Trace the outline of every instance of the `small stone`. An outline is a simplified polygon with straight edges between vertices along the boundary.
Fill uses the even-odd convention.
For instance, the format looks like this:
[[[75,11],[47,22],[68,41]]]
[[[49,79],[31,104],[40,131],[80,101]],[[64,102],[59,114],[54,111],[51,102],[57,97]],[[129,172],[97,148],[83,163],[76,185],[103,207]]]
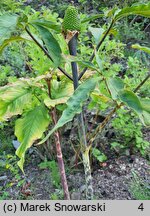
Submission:
[[[109,165],[109,168],[112,169],[114,167],[111,165]]]
[[[12,143],[15,149],[17,150],[19,148],[20,144],[21,143],[17,140],[13,140]]]
[[[121,165],[120,166],[121,171],[122,170],[126,170],[126,166],[123,164]]]
[[[86,189],[86,185],[82,185],[80,188],[80,192],[83,193]]]
[[[126,156],[130,156],[130,152],[129,149],[126,149],[125,152]]]
[[[73,192],[71,195],[71,200],[80,200],[81,198],[81,193],[79,192]]]
[[[5,181],[7,178],[7,176],[0,176],[0,181]]]
[[[135,158],[135,163],[139,163],[139,159],[137,158]]]

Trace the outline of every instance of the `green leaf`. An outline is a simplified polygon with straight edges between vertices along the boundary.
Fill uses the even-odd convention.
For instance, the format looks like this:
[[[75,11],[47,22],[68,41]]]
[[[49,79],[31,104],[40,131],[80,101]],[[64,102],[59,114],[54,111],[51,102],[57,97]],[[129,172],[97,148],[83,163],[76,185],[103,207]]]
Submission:
[[[117,21],[122,18],[129,15],[138,15],[150,18],[150,3],[146,4],[141,4],[134,6],[123,8],[122,10],[118,10],[115,14],[113,21]]]
[[[5,86],[0,88],[0,119],[2,120],[6,120],[6,119],[11,117],[14,115],[22,114],[24,108],[30,103],[31,99],[31,93],[28,86],[24,85],[22,82],[21,86],[19,82],[13,83],[15,84]]]
[[[150,127],[150,113],[144,110],[143,111],[140,115],[139,113],[139,117],[141,121],[146,127]]]
[[[96,66],[92,63],[88,61],[78,60],[76,61],[80,64],[78,65],[81,65],[90,69],[98,71],[96,70],[98,70]]]
[[[41,37],[41,38],[44,42],[49,53],[52,58],[53,61],[56,67],[57,66],[60,64],[62,56],[61,58],[61,49],[58,42],[57,41],[54,37],[49,31],[49,30],[39,25],[35,24],[33,26],[37,29]]]
[[[98,70],[96,66],[92,63],[88,61],[86,61],[76,56],[68,55],[62,55],[64,60],[66,61],[64,62],[70,62],[68,63],[72,62],[76,62],[80,65],[91,69],[94,70],[98,71],[96,70]]]
[[[38,165],[40,169],[44,169],[49,168],[51,171],[51,177],[53,181],[54,187],[55,185],[58,189],[60,186],[60,179],[61,181],[60,176],[58,165],[59,164],[54,161],[55,160],[49,161],[48,162],[46,158],[45,161],[40,163],[39,165]]]
[[[143,109],[139,99],[136,95],[136,94],[131,91],[127,90],[122,90],[119,94],[120,100],[124,103],[130,108],[132,109],[139,114],[141,114],[143,111]]]
[[[140,119],[144,125],[149,127],[150,125],[150,100],[148,99],[141,99],[136,96],[136,94],[131,91],[127,90],[122,90],[119,94],[119,96],[122,102],[126,104],[129,108],[133,109],[138,115]]]
[[[140,100],[143,110],[142,114],[139,115],[140,119],[144,125],[150,127],[150,99],[145,98],[144,100],[143,98],[141,99]]]
[[[30,24],[34,24],[45,27],[52,29],[59,33],[61,32],[61,25],[59,25],[56,23],[51,21],[43,20],[45,19],[41,19],[39,20],[35,20],[31,22],[30,23]]]
[[[11,35],[12,32],[16,30],[18,20],[18,16],[17,15],[3,14],[5,15],[1,15],[0,18],[0,44],[1,44],[3,40],[8,39]]]
[[[143,109],[148,112],[150,113],[150,99],[144,98],[146,99],[141,98],[143,99],[140,99],[141,104]]]
[[[95,56],[97,64],[100,70],[100,73],[103,69],[103,65],[102,61],[99,56],[96,50],[95,51]]]
[[[110,78],[107,80],[107,84],[110,92],[113,99],[116,100],[118,97],[119,92],[124,88],[124,84],[122,80],[118,77],[114,77],[116,78]]]
[[[111,28],[108,34],[111,35],[111,34],[116,37],[118,35],[118,31],[116,29],[112,28]]]
[[[19,28],[23,28],[23,30],[25,26],[28,22],[28,18],[27,15],[23,14],[21,14],[18,18],[18,23],[17,24]]]
[[[82,106],[84,102],[85,102],[88,97],[89,93],[95,88],[96,84],[97,83],[99,79],[97,78],[93,78],[88,80],[82,84],[76,89],[74,93],[69,99],[67,102],[67,107],[63,112],[61,118],[60,118],[55,126],[48,134],[39,144],[41,144],[45,142],[51,135],[53,133],[58,129],[64,125],[68,122],[72,121],[75,115],[81,113],[82,109]]]
[[[132,44],[132,48],[136,49],[141,50],[149,54],[150,54],[150,48],[142,46],[141,46],[138,44],[134,44],[133,46]]]
[[[107,160],[107,156],[98,149],[97,148],[93,148],[92,151],[93,156],[100,162],[103,162]]]
[[[23,118],[17,120],[15,124],[15,134],[18,140],[21,144],[18,149],[17,148],[16,154],[20,159],[21,160],[17,163],[23,172],[23,166],[25,158],[25,153],[27,150],[27,149],[31,147],[35,140],[36,140],[42,137],[43,133],[46,129],[49,124],[50,119],[49,118],[48,111],[44,105],[41,105],[34,108],[34,109],[26,113]]]
[[[102,28],[97,28],[89,27],[89,30],[92,34],[94,38],[96,45],[99,43],[100,39],[104,32],[104,29]]]
[[[0,47],[0,53],[1,55],[5,47],[9,45],[10,43],[18,41],[22,41],[26,40],[31,41],[31,39],[27,39],[21,36],[12,36],[14,37],[10,37],[9,39],[4,40],[1,46]]]
[[[88,17],[83,19],[82,21],[81,19],[81,23],[83,23],[91,21],[95,19],[96,19],[104,17],[104,14],[98,14],[96,15],[92,15]]]
[[[111,145],[111,149],[114,149],[117,153],[118,151],[118,154],[121,149],[125,149],[125,146],[117,142],[112,142]]]

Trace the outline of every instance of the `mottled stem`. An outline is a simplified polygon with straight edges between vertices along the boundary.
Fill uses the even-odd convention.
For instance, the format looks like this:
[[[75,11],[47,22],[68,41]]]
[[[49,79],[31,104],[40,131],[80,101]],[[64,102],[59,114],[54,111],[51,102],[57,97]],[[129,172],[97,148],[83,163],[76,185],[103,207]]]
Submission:
[[[123,105],[121,103],[120,105],[116,105],[116,107],[114,107],[114,109],[109,113],[101,124],[97,126],[97,127],[93,133],[89,136],[89,143],[88,141],[89,145],[93,145],[92,144],[98,134],[100,133],[110,120],[115,112]]]
[[[66,200],[70,200],[70,196],[68,188],[67,180],[66,176],[64,163],[63,158],[62,152],[61,148],[60,135],[58,131],[56,131],[54,135],[56,147],[57,155],[58,165],[60,173],[61,179],[61,183],[63,188],[64,194],[64,199]],[[56,111],[54,107],[51,112],[52,119],[55,126],[57,124],[57,120]]]
[[[56,147],[57,156],[58,164],[61,180],[61,182],[64,194],[64,199],[66,200],[70,200],[70,196],[68,188],[67,180],[66,176],[64,163],[63,158],[61,147],[61,143],[59,131],[56,131],[54,134],[55,143]],[[54,125],[58,124],[57,123],[57,121],[56,108],[54,108],[56,107],[52,108],[51,113],[52,120]],[[49,79],[47,80],[46,80],[48,88],[48,93],[51,99],[51,80]]]
[[[78,116],[78,129],[80,142],[81,148],[82,157],[83,161],[85,175],[86,187],[86,199],[88,200],[92,200],[93,198],[93,191],[92,180],[90,163],[89,156],[89,148],[87,144],[85,128],[85,125],[83,116],[83,112],[81,112]],[[68,44],[70,55],[76,56],[77,54],[77,40],[78,34],[75,34],[69,42]],[[78,81],[78,73],[77,64],[76,62],[72,62],[73,63],[71,63],[73,80],[74,88],[75,91],[79,84]]]

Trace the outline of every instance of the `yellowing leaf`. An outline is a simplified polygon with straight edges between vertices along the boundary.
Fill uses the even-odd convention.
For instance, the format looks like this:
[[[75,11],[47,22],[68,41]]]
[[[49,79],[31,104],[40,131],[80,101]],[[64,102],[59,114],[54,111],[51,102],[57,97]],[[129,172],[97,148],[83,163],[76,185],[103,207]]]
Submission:
[[[56,79],[52,80],[51,85],[51,98],[50,98],[47,96],[44,100],[45,105],[48,107],[55,107],[57,105],[61,104],[65,104],[69,98],[73,93],[74,92],[73,85],[74,84],[63,81],[59,81],[55,80]]]
[[[132,48],[141,50],[149,54],[150,54],[150,48],[149,47],[141,46],[139,44],[136,44],[132,45]]]
[[[0,107],[0,119],[6,119],[11,117],[14,115],[22,114],[23,110],[30,102],[31,98],[31,94],[28,87],[22,84],[23,85],[11,84],[13,85],[8,85],[0,88],[0,102],[1,100]]]
[[[94,100],[95,102],[100,101],[104,103],[108,103],[106,102],[110,101],[110,98],[104,95],[99,93],[93,92],[91,95],[91,96]]]
[[[57,105],[66,103],[69,97],[62,97],[64,98],[54,99],[46,98],[44,101],[45,105],[48,107],[55,107]]]
[[[15,135],[17,136],[18,140],[21,144],[18,149],[17,148],[16,154],[20,159],[21,160],[17,163],[23,172],[23,166],[25,158],[25,153],[27,149],[31,147],[35,140],[36,140],[42,137],[43,133],[46,129],[49,124],[50,120],[49,118],[48,111],[44,105],[41,105],[34,108],[34,109],[26,113],[23,118],[17,120],[15,126]]]
[[[65,97],[69,97],[68,98],[72,95],[74,91],[73,86],[73,84],[68,82],[62,81],[58,82],[58,81],[54,79],[53,81],[52,79],[51,86],[51,93],[52,99],[57,99]]]

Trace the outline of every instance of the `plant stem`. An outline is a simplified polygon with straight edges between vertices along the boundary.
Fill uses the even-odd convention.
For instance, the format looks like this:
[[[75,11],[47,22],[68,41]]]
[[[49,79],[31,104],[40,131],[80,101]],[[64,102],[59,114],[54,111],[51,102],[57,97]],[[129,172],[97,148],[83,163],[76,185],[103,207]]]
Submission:
[[[59,131],[56,131],[54,134],[55,143],[56,147],[57,156],[58,164],[61,180],[62,188],[63,186],[64,198],[66,200],[70,200],[70,195],[69,193],[67,180],[66,176],[64,163],[63,158],[61,147],[61,142]],[[54,125],[58,124],[57,123],[57,121],[56,108],[54,108],[56,107],[52,108],[51,113],[52,120]],[[50,98],[51,96],[51,80],[49,79],[47,80],[46,80],[48,88],[48,92]]]
[[[90,200],[93,199],[93,191],[92,180],[90,163],[89,158],[89,147],[87,144],[85,128],[84,120],[83,116],[83,112],[81,112],[78,116],[78,129],[80,142],[81,148],[82,157],[83,161],[85,175],[86,187],[86,199]],[[68,44],[70,55],[76,56],[77,54],[77,40],[78,34],[75,34],[69,42]],[[78,81],[78,73],[77,64],[76,62],[72,62],[71,64],[72,70],[73,80],[74,88],[75,91],[79,84]]]
[[[114,23],[113,21],[112,21],[109,27],[105,33],[100,41],[96,47],[97,52],[98,51],[100,47],[109,33]],[[81,73],[79,75],[78,79],[80,80],[85,73],[87,71],[88,67],[85,67]],[[89,60],[91,63],[94,58],[95,56],[95,51],[94,51],[91,56]]]
[[[58,131],[56,131],[54,135],[55,136],[55,140],[57,155],[58,165],[60,173],[61,179],[61,183],[63,188],[64,194],[64,199],[66,200],[70,200],[70,195],[69,193],[67,180],[66,176],[64,163],[62,153],[60,139],[60,135]],[[57,120],[56,111],[54,107],[51,112],[52,119],[55,126],[57,124]]]
[[[89,143],[88,141],[89,145],[92,145],[93,142],[98,134],[98,132],[99,134],[102,130],[110,120],[115,112],[123,105],[121,104],[119,105],[118,105],[115,107],[114,108],[106,117],[103,122],[99,125],[97,127],[93,133],[89,136]]]
[[[150,71],[148,74],[142,82],[135,88],[134,92],[136,93],[144,84],[150,77]]]
[[[93,133],[93,135],[92,133],[89,137],[89,145],[91,145],[93,141],[94,141],[96,137],[102,130],[107,124],[110,120],[112,117],[115,112],[116,114],[116,112],[123,104],[122,102],[119,106],[118,103],[114,108],[106,117],[103,122],[99,125],[97,127]],[[141,81],[141,83],[134,89],[134,93],[136,93],[145,83],[150,77],[150,71],[143,81]],[[87,135],[88,137],[88,134]]]
[[[25,29],[26,31],[33,40],[42,50],[49,59],[53,62],[53,59],[52,58],[47,51],[36,39],[32,34],[26,26]],[[71,76],[63,69],[60,67],[57,68],[66,76],[71,80],[73,80]]]
[[[76,50],[77,44],[77,40],[78,34],[75,34],[69,42],[68,44],[70,55],[75,56],[77,55],[77,48]],[[74,90],[78,87],[79,83],[78,85],[78,74],[77,63],[75,62],[71,62],[72,72],[73,80]]]

